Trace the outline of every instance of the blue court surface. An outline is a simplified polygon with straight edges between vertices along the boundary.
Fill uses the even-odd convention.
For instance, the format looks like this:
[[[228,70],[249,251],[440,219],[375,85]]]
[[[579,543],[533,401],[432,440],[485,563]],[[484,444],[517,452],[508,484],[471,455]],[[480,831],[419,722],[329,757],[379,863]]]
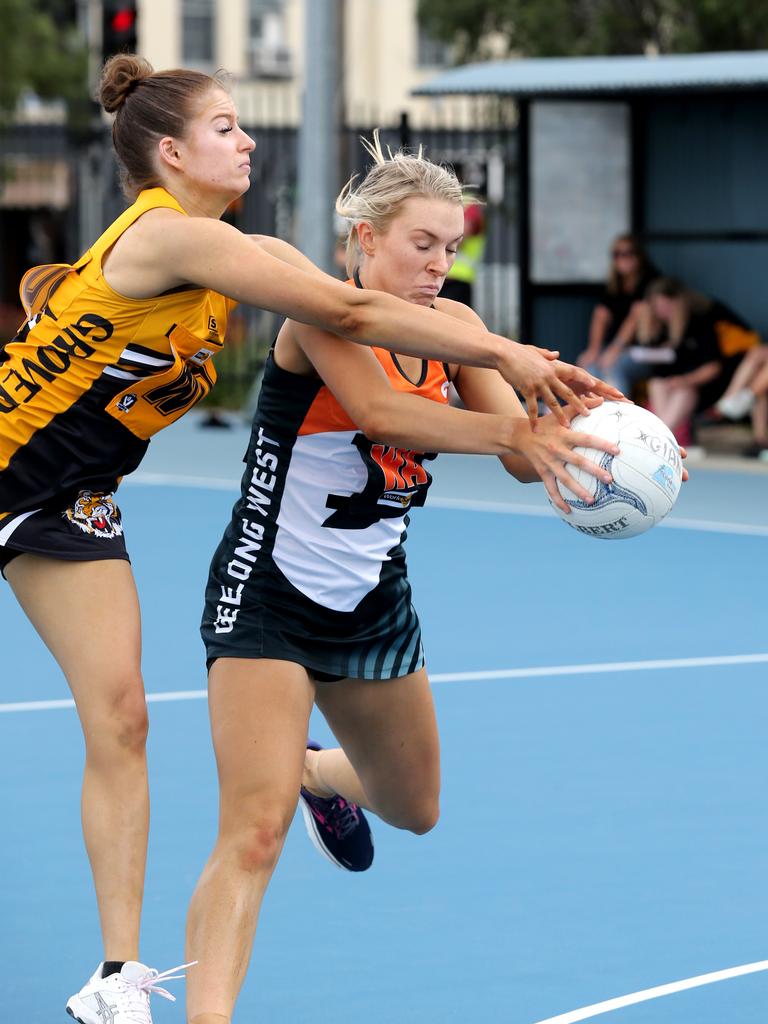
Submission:
[[[315,854],[298,817],[269,892],[237,1021],[392,1024],[487,1023],[566,1024],[596,1017],[607,1024],[765,1024],[768,1014],[767,782],[768,658],[766,599],[768,556],[768,471],[727,470],[698,462],[668,523],[635,540],[605,543],[572,532],[550,513],[541,489],[509,481],[494,460],[451,457],[438,460],[432,505],[414,515],[408,543],[415,601],[422,617],[443,742],[444,788],[441,822],[422,839],[377,824],[375,867],[360,877],[341,873]],[[243,429],[206,431],[193,418],[157,439],[141,471],[119,493],[143,606],[145,680],[151,703],[150,766],[153,804],[142,957],[161,970],[182,962],[185,907],[215,835],[217,789],[206,713],[203,653],[197,630],[208,560],[229,514],[247,436]],[[2,1020],[38,1024],[67,1020],[63,1005],[101,959],[97,919],[78,819],[82,742],[74,712],[64,682],[4,586],[0,591],[4,670],[0,712],[4,837],[0,854]],[[746,965],[764,968],[637,1001],[618,998]],[[183,1021],[183,983],[176,983],[179,1003],[154,1002],[155,1023]],[[72,594],[95,629],[110,629],[110,610]],[[316,721],[317,739],[331,741],[326,725]]]

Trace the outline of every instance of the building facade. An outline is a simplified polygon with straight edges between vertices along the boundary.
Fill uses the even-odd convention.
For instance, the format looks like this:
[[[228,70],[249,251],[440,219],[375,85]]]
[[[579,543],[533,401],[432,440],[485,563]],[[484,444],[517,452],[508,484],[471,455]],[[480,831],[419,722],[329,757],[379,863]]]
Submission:
[[[191,66],[210,71],[222,68],[231,74],[234,92],[243,122],[296,124],[300,120],[305,58],[305,6],[313,0],[141,0],[139,7],[139,49],[158,68]],[[426,36],[419,27],[416,15],[417,0],[341,0],[340,52],[344,54],[340,77],[343,85],[347,122],[394,124],[404,110],[415,124],[428,123],[437,115],[461,122],[468,105],[462,100],[437,100],[411,97],[410,92],[415,86],[451,62],[451,48]]]

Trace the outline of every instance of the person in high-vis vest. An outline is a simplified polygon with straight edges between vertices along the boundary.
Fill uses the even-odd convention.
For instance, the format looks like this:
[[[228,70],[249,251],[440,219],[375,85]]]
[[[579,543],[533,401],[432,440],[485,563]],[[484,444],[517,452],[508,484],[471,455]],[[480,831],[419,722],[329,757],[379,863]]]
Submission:
[[[524,393],[532,419],[537,397],[556,407],[560,398],[579,411],[585,407],[579,392],[610,392],[586,372],[559,362],[545,351],[513,343],[474,326],[371,290],[362,292],[322,273],[295,249],[275,239],[248,237],[219,218],[249,188],[253,140],[240,128],[231,96],[217,79],[188,69],[156,73],[143,58],[124,54],[110,59],[103,71],[100,96],[104,110],[114,113],[113,138],[126,193],[133,202],[75,264],[35,268],[26,274],[21,291],[27,317],[17,335],[0,349],[0,567],[21,605],[63,671],[76,703],[87,747],[81,817],[98,903],[104,951],[93,977],[67,1002],[68,1013],[82,1024],[151,1023],[149,995],[165,976],[139,962],[139,925],[144,882],[149,812],[146,758],[147,711],[140,667],[140,616],[121,515],[113,494],[123,476],[137,468],[154,433],[179,418],[207,395],[215,380],[214,357],[224,344],[229,313],[239,300],[322,326],[351,340],[429,356],[495,367]],[[88,607],[109,618],[95,620],[72,595],[87,595]]]
[[[474,308],[474,289],[479,267],[483,259],[486,245],[485,220],[482,207],[479,203],[475,202],[464,206],[464,236],[458,248],[455,260],[449,271],[441,292],[441,297],[455,300]]]

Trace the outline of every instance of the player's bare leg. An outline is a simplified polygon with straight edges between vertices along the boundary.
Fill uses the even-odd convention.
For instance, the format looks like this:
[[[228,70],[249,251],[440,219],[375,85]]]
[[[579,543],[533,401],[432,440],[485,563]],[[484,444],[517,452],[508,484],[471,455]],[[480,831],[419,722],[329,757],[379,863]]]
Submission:
[[[5,573],[26,614],[61,667],[74,696],[85,739],[86,757],[82,793],[82,826],[96,891],[106,961],[138,960],[140,915],[143,894],[149,817],[146,753],[147,714],[140,668],[140,620],[136,589],[128,561],[120,560],[74,562],[23,554],[10,561]]]
[[[321,795],[335,792],[371,811],[393,826],[422,834],[434,827],[439,815],[440,770],[439,741],[433,699],[425,669],[408,676],[385,681],[353,680],[317,684],[316,701],[342,747],[317,752],[306,751],[304,785]]]
[[[314,697],[314,685],[303,667],[283,661],[223,658],[214,662],[209,675],[209,709],[220,784],[220,815],[217,842],[198,883],[191,902],[187,926],[187,960],[199,962],[187,972],[188,1018],[190,1024],[228,1024],[247,969],[263,895],[277,862],[297,804],[306,744],[307,727]]]

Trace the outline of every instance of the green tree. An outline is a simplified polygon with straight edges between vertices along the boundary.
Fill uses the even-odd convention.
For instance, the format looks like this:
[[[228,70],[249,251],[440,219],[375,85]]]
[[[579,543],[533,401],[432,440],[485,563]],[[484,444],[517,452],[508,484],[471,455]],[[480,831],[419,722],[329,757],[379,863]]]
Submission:
[[[418,16],[425,29],[438,38],[455,43],[458,60],[490,56],[488,41],[491,34],[502,40],[507,51],[532,56],[548,56],[640,54],[651,50],[662,53],[768,49],[768,5],[762,0],[449,0],[418,0]]]
[[[73,6],[64,0],[0,0],[0,69],[0,119],[12,115],[21,94],[30,89],[44,99],[60,98],[71,101],[83,101],[87,96],[87,54],[85,42],[75,25]]]

